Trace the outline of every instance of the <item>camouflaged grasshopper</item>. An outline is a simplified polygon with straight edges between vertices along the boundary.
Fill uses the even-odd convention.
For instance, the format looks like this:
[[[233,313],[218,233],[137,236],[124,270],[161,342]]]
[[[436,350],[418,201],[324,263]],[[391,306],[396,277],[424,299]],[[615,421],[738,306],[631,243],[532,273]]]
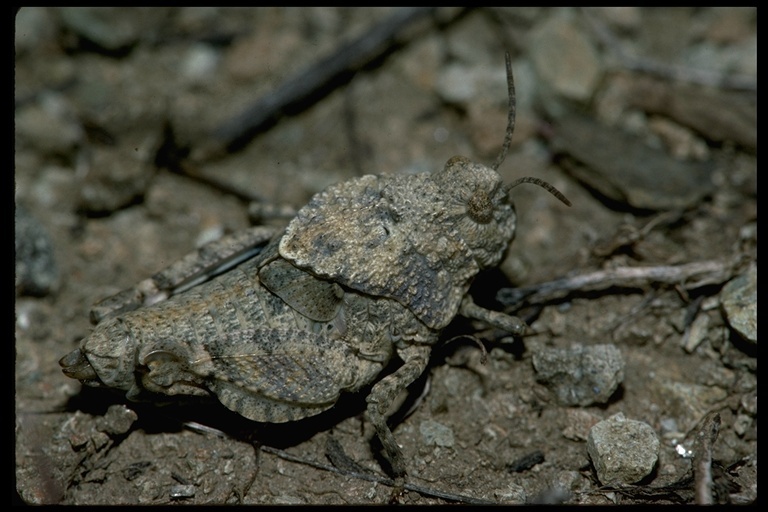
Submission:
[[[515,99],[510,60],[506,55],[509,101],[508,125],[502,151],[491,169],[459,156],[449,159],[444,168],[430,174],[386,176],[367,175],[338,184],[314,196],[284,230],[258,226],[203,248],[142,283],[94,306],[91,319],[99,323],[79,347],[59,361],[65,374],[87,385],[111,387],[126,391],[129,398],[138,399],[146,394],[215,396],[224,406],[254,421],[280,423],[312,416],[333,407],[342,392],[353,392],[374,382],[395,353],[404,363],[396,371],[374,384],[367,398],[367,412],[385,451],[395,477],[402,482],[406,472],[405,461],[385,418],[397,395],[423,372],[441,331],[457,314],[481,321],[520,336],[527,326],[520,319],[476,306],[467,292],[478,271],[498,265],[515,234],[516,214],[509,196],[510,189],[523,182],[539,183],[568,205],[568,201],[550,185],[535,178],[523,178],[505,186],[496,170],[505,158],[514,127]]]

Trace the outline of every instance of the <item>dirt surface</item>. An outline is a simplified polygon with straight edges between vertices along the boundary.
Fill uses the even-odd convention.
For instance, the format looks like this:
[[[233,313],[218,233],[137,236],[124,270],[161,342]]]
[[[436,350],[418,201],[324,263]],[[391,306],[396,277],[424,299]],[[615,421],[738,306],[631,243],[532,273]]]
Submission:
[[[133,403],[108,390],[86,388],[62,374],[57,361],[90,332],[90,305],[149,276],[208,241],[249,226],[249,199],[262,206],[299,207],[324,186],[362,174],[430,172],[456,154],[492,164],[502,143],[507,115],[504,51],[511,53],[517,88],[517,125],[510,154],[499,170],[507,183],[525,175],[544,179],[562,191],[574,205],[570,209],[536,186],[522,185],[511,192],[519,217],[516,237],[501,268],[480,276],[472,291],[477,303],[518,314],[530,323],[529,335],[517,340],[458,318],[446,331],[424,378],[415,384],[392,429],[408,461],[410,486],[398,500],[409,505],[457,502],[598,504],[726,502],[747,503],[757,499],[756,280],[756,11],[752,9],[568,9],[440,10],[401,28],[375,52],[261,126],[253,137],[215,154],[218,131],[262,98],[284,90],[285,82],[396,15],[395,9],[31,9],[16,13],[15,152],[16,217],[15,446],[17,500],[31,504],[376,504],[390,501],[384,459],[365,414],[365,391],[345,398],[321,416],[285,425],[251,423],[215,403]],[[591,426],[618,413],[649,425],[659,442],[658,459],[638,482],[601,482],[587,448]],[[618,348],[623,364],[607,403],[570,403],[532,362],[547,350],[607,345]],[[511,297],[509,290],[587,274],[567,292]],[[487,352],[487,362],[477,344],[461,335],[475,335]],[[623,272],[640,269],[630,280]]]

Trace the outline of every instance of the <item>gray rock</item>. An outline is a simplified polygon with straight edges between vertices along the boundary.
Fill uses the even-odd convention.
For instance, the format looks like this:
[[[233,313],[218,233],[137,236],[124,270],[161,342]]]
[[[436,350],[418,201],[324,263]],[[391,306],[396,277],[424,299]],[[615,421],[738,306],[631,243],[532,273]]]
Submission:
[[[612,343],[585,347],[576,345],[568,349],[542,349],[533,355],[533,364],[539,381],[546,385],[560,405],[571,406],[577,405],[584,406],[600,403],[606,403],[624,379],[624,362],[620,351]]]
[[[70,104],[57,93],[40,94],[39,101],[19,109],[16,119],[16,133],[19,143],[33,148],[45,155],[54,155],[59,157],[72,158],[77,145],[82,142],[83,131],[77,121],[70,116]]]
[[[192,498],[195,496],[195,492],[196,490],[194,485],[180,485],[182,484],[172,486],[169,492],[169,497],[173,500],[178,500]]]
[[[86,212],[102,214],[117,210],[141,199],[145,193],[152,176],[152,169],[137,156],[124,147],[117,148],[110,146],[93,146],[90,150],[84,167],[88,169],[82,179],[79,192],[80,207]]]
[[[753,343],[757,344],[757,271],[756,264],[753,264],[747,272],[735,278],[724,286],[721,295],[721,302],[729,323],[744,339]]]
[[[132,410],[123,405],[113,405],[109,407],[105,416],[99,419],[98,426],[99,430],[110,435],[121,435],[127,433],[133,424],[138,418],[137,414]]]
[[[140,38],[150,38],[164,18],[166,13],[166,9],[134,8],[128,10],[108,7],[80,7],[78,8],[62,8],[56,9],[62,25],[73,34],[104,51],[111,52],[122,52],[136,44]]]
[[[32,51],[37,47],[55,40],[56,31],[56,27],[54,22],[51,18],[50,10],[43,7],[25,7],[16,13],[15,20],[15,51],[17,55],[27,51]]]
[[[555,136],[551,141],[551,145],[560,165],[577,179],[604,196],[608,204],[615,203],[645,210],[666,210],[691,208],[714,189],[711,176],[714,169],[713,162],[680,161],[673,158],[662,149],[648,146],[640,137],[599,123],[582,115],[572,114],[558,119]]]
[[[578,28],[573,21],[564,17],[549,17],[533,30],[529,47],[531,58],[542,85],[557,95],[572,100],[586,102],[593,94],[602,74],[602,68],[599,55],[590,39],[586,36],[586,32]]]
[[[637,483],[652,472],[658,460],[659,448],[659,441],[653,429],[646,423],[639,421],[626,419],[622,412],[592,426],[587,441],[587,449],[600,481],[603,485],[614,484],[630,484]]]
[[[16,205],[15,214],[15,285],[17,295],[45,296],[58,288],[59,280],[59,271],[55,260],[52,243],[44,227],[20,205]]]
[[[454,444],[454,435],[452,429],[438,422],[431,420],[425,420],[420,425],[420,431],[424,440],[425,444],[430,445],[446,447],[452,447]]]
[[[453,63],[443,69],[435,85],[437,93],[447,102],[464,106],[468,106],[479,97],[503,97],[507,87],[506,82],[506,74],[503,68],[499,67],[497,63],[486,64],[480,63]]]
[[[746,148],[757,149],[756,123],[757,119],[756,95],[736,92],[727,94],[720,91],[716,93],[709,89],[686,84],[679,84],[651,78],[644,78],[635,81],[632,86],[631,105],[644,110],[647,114],[665,117],[678,124],[689,128],[706,139],[719,143],[730,141]]]

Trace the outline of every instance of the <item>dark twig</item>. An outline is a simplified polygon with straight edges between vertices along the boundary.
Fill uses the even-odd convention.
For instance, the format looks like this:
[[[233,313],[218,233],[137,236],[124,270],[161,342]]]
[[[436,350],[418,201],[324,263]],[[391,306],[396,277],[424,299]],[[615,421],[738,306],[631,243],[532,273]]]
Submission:
[[[326,95],[337,85],[351,77],[353,73],[372,61],[388,53],[394,48],[407,42],[408,34],[405,30],[417,21],[435,12],[435,8],[402,8],[355,40],[343,42],[333,53],[311,65],[285,81],[272,92],[263,97],[234,117],[220,125],[214,132],[209,143],[200,146],[191,157],[194,162],[202,162],[227,150],[244,144],[260,130],[283,114],[298,112],[308,104]],[[449,11],[455,15],[461,11]]]
[[[523,302],[538,303],[565,298],[569,294],[577,291],[582,292],[606,289],[611,287],[644,288],[652,283],[671,284],[682,284],[687,288],[695,288],[706,285],[723,283],[733,275],[733,263],[728,261],[713,260],[673,266],[629,267],[621,267],[568,277],[532,286],[516,288],[506,288],[499,291],[497,298],[504,306],[516,306]]]
[[[710,505],[714,504],[713,492],[712,461],[712,454],[713,446],[718,436],[721,422],[719,413],[711,413],[702,421],[700,430],[696,434],[694,445],[694,452],[695,498],[696,504],[703,505]]]
[[[349,477],[377,483],[391,487],[394,486],[394,480],[365,469],[365,472],[340,469],[332,465],[307,460],[276,448],[261,445],[259,449],[264,452],[277,456],[285,460],[302,464],[318,469]],[[403,488],[429,497],[433,497],[455,502],[471,504],[496,504],[491,501],[453,493],[449,493],[412,484],[406,483]],[[229,437],[227,434],[218,429],[194,422],[186,422],[184,426],[195,432],[205,435],[213,435],[219,437]]]
[[[331,465],[313,461],[307,460],[276,448],[266,446],[262,446],[261,450],[279,457],[285,460],[302,464],[318,469],[330,472],[344,476],[377,483],[391,487],[394,486],[394,481],[384,476],[372,473],[351,472],[339,469]],[[408,483],[403,486],[407,490],[415,492],[425,496],[443,499],[450,501],[469,504],[495,504],[495,502],[458,494],[450,493]]]

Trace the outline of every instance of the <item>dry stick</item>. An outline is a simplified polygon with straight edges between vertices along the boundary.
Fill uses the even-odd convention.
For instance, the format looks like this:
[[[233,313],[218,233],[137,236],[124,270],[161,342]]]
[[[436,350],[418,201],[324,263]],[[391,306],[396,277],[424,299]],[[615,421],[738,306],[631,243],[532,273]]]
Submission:
[[[300,105],[312,99],[316,100],[332,91],[333,84],[372,61],[384,55],[395,46],[405,44],[408,38],[405,29],[427,16],[436,12],[435,8],[402,8],[351,42],[346,41],[339,45],[336,50],[325,58],[316,62],[285,81],[274,90],[234,117],[221,125],[214,131],[211,141],[195,151],[191,160],[198,163],[218,155],[229,148],[244,143],[266,125],[287,111],[298,110]],[[449,10],[447,15],[455,18],[462,10]]]
[[[376,474],[370,473],[350,472],[341,470],[331,465],[307,460],[300,458],[282,450],[266,446],[261,446],[261,450],[279,457],[285,460],[299,463],[323,470],[335,473],[340,475],[377,483],[388,486],[394,486],[394,480]],[[496,504],[495,502],[458,494],[450,493],[412,484],[407,483],[403,486],[407,490],[415,492],[425,496],[434,497],[456,502],[471,504]]]
[[[516,288],[506,288],[499,291],[497,298],[504,306],[513,306],[525,301],[532,303],[539,303],[563,298],[573,291],[591,291],[613,287],[644,287],[651,283],[674,284],[684,283],[686,287],[693,288],[706,285],[723,283],[732,276],[733,262],[717,260],[712,260],[673,266],[632,267],[621,267],[568,277],[532,286]]]
[[[288,461],[295,462],[326,471],[349,477],[377,483],[391,487],[395,482],[391,479],[373,472],[359,472],[342,470],[334,466],[301,458],[279,449],[262,445],[259,449]],[[495,504],[495,502],[458,494],[449,493],[412,484],[406,483],[404,488],[422,495],[434,497],[456,502],[472,504]],[[226,438],[230,436],[221,430],[195,422],[185,422],[184,426],[193,431],[205,435],[213,435],[219,437]]]
[[[694,459],[695,489],[695,503],[701,505],[710,505],[714,504],[714,500],[712,492],[713,482],[711,467],[712,463],[712,452],[713,446],[718,436],[721,422],[719,413],[710,413],[702,423],[701,429],[697,432],[694,444]]]
[[[303,103],[306,108],[312,99],[316,101],[332,91],[334,82],[339,83],[344,76],[353,72],[390,51],[396,46],[405,44],[410,36],[404,32],[417,21],[436,12],[436,8],[402,8],[352,42],[342,42],[332,54],[301,71],[281,84],[273,91],[264,96],[240,113],[222,124],[204,141],[198,141],[192,144],[195,148],[189,158],[179,163],[178,172],[242,199],[253,202],[261,202],[264,198],[255,196],[214,175],[200,173],[198,169],[200,165],[209,160],[217,158],[241,144],[245,143],[257,133],[286,112],[297,113]],[[440,10],[441,23],[447,23],[462,13],[462,9]]]

